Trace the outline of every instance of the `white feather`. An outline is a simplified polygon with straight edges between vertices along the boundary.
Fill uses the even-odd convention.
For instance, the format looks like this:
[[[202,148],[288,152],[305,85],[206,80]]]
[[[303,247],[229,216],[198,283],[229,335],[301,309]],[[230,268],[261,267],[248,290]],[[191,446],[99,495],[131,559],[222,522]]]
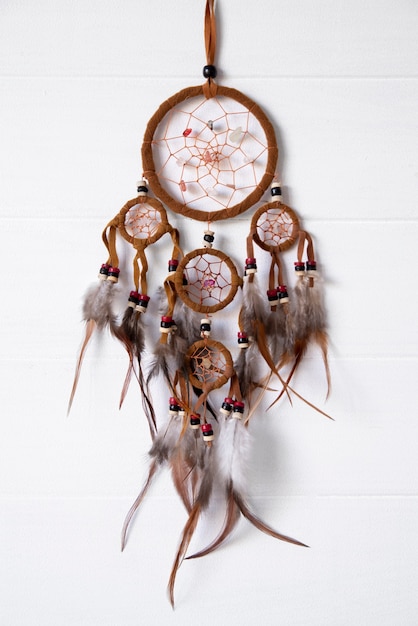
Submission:
[[[222,423],[216,448],[218,470],[221,481],[227,484],[232,480],[234,490],[245,495],[247,480],[246,476],[250,450],[251,439],[247,428],[242,420],[229,418]]]

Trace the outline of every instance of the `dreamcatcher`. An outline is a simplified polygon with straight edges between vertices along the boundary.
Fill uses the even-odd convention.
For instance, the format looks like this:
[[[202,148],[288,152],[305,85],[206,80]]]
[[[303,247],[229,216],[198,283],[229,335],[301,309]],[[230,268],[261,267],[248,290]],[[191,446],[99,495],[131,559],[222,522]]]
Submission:
[[[122,550],[126,544],[130,524],[158,470],[167,467],[188,514],[169,580],[170,601],[174,605],[174,585],[178,569],[184,559],[204,556],[218,547],[230,534],[241,515],[264,532],[276,538],[300,545],[305,544],[275,531],[252,512],[246,500],[245,470],[250,450],[249,424],[263,396],[278,387],[273,404],[283,395],[303,397],[294,389],[292,379],[310,344],[320,345],[329,384],[326,325],[321,283],[317,276],[312,237],[302,228],[295,212],[283,203],[276,173],[278,151],[273,126],[257,104],[237,90],[217,85],[215,68],[216,28],[213,0],[206,0],[205,35],[207,63],[203,71],[206,83],[180,91],[163,103],[149,121],[142,146],[143,181],[138,186],[138,197],[128,202],[104,230],[103,239],[109,257],[100,270],[98,283],[87,293],[84,306],[85,332],[69,406],[73,401],[85,348],[94,331],[106,328],[120,341],[128,353],[128,368],[121,395],[122,403],[132,376],[138,381],[152,439],[148,477],[126,517],[122,531]],[[159,338],[153,348],[153,356],[144,372],[143,356],[154,318],[146,326],[143,317],[149,303],[146,248],[168,233],[174,246],[166,274],[156,290],[159,304]],[[245,260],[241,270],[224,250],[215,249],[213,223],[236,216],[254,207],[248,235]],[[210,544],[193,555],[186,556],[196,525],[220,483],[225,499],[225,522]],[[116,246],[118,237],[133,246],[132,285],[125,313],[117,315],[114,310],[114,292],[119,273]],[[179,231],[169,224],[164,206],[180,216],[206,223],[201,247],[184,254],[180,246]],[[239,298],[237,344],[226,346],[215,338],[219,313]],[[166,420],[161,423],[154,410],[150,391],[155,381],[165,381],[168,411]],[[288,288],[283,254],[292,247],[297,248],[295,288]],[[269,275],[259,281],[254,243],[270,256]],[[270,202],[262,198],[270,190]]]

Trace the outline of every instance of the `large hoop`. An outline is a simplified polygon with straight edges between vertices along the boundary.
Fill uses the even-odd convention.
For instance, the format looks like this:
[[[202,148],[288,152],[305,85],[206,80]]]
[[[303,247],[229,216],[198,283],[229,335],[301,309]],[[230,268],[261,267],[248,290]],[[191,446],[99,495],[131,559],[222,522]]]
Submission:
[[[216,95],[208,98],[202,85],[184,89],[171,97],[162,104],[150,120],[146,129],[142,149],[144,175],[155,195],[173,211],[200,221],[212,221],[230,218],[242,213],[257,203],[269,186],[275,174],[278,153],[274,130],[269,120],[257,104],[237,90],[216,85]]]

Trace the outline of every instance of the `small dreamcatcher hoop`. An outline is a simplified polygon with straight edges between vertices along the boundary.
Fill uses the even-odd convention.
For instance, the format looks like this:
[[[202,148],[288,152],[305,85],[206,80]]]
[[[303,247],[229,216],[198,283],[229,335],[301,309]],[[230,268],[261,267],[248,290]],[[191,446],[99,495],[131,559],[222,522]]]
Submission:
[[[144,137],[142,152],[144,175],[154,193],[173,211],[200,221],[213,221],[233,217],[244,212],[258,202],[274,177],[278,153],[274,130],[269,120],[257,104],[237,90],[212,84],[212,90],[208,92],[207,85],[190,87],[182,90],[165,101],[149,121]]]
[[[203,248],[199,248],[184,256],[178,266],[174,280],[177,294],[188,307],[195,311],[207,314],[212,314],[226,307],[234,298],[238,288],[242,285],[242,278],[238,275],[235,265],[226,254],[218,250]]]
[[[206,392],[207,393],[224,385],[232,376],[234,372],[233,361],[230,353],[222,343],[207,338],[198,341],[191,345],[186,354],[186,362],[189,372],[189,379],[193,386]]]
[[[294,210],[279,201],[274,201],[261,206],[254,214],[251,225],[251,229],[254,241],[263,249],[270,252],[274,250],[282,252],[290,248],[297,240],[300,229],[299,220]]]
[[[144,194],[128,201],[109,225],[113,225],[117,227],[121,236],[135,248],[143,248],[156,242],[166,233],[172,231],[172,228],[168,221],[167,214],[161,202]]]

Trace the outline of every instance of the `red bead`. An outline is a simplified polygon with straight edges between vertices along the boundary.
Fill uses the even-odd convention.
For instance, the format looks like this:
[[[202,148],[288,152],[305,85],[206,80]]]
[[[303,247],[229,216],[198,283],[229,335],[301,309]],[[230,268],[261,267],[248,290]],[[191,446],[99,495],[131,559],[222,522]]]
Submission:
[[[248,337],[246,333],[241,331],[237,333],[238,338],[241,338],[246,339]]]
[[[172,266],[178,266],[179,262],[178,260],[174,259],[170,259],[168,262],[169,265]]]
[[[251,265],[256,264],[256,259],[254,258],[247,258],[245,262],[247,266],[248,265]]]
[[[279,285],[278,287],[278,291],[279,293],[283,293],[287,292],[287,287],[283,285]]]
[[[203,433],[212,431],[212,427],[211,424],[207,423],[205,423],[201,425],[201,429]]]
[[[186,137],[190,135],[192,131],[192,129],[190,128],[188,128],[184,130],[183,135],[184,136]]]
[[[277,289],[273,289],[271,290],[267,290],[267,295],[268,297],[272,297],[277,296]]]
[[[164,322],[169,323],[173,321],[173,318],[170,316],[162,316],[161,318],[161,322]]]
[[[142,301],[149,302],[150,298],[148,295],[144,294],[140,294],[139,297],[140,300]]]
[[[169,402],[170,405],[177,405],[178,403],[178,402],[177,398],[173,397],[170,397]]]
[[[130,297],[134,298],[138,300],[139,300],[140,296],[140,294],[136,291],[131,291],[130,293]]]

